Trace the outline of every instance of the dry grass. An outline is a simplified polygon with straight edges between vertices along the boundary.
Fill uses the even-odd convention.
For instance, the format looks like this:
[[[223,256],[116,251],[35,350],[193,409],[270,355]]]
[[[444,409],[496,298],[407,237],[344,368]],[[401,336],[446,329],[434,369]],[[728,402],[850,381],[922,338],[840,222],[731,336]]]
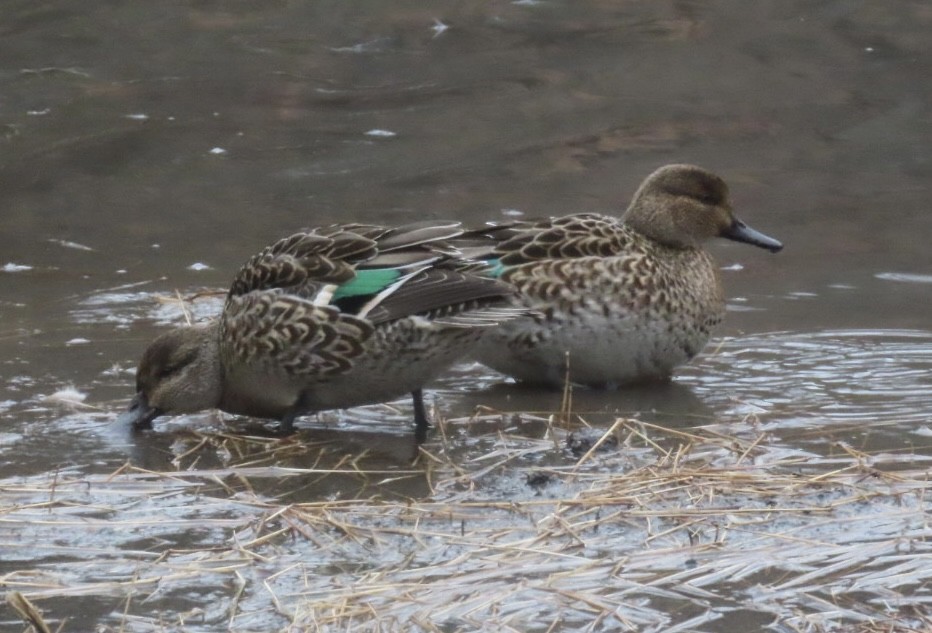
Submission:
[[[92,597],[103,603],[102,630],[513,631],[694,631],[749,630],[770,625],[777,631],[929,631],[932,559],[928,470],[932,457],[863,454],[845,447],[831,458],[789,449],[747,424],[676,431],[621,418],[601,434],[572,433],[545,419],[532,420],[547,431],[534,439],[506,430],[470,439],[468,430],[478,424],[513,426],[513,417],[491,414],[480,418],[447,421],[413,466],[371,467],[363,456],[343,457],[331,447],[225,435],[192,436],[176,456],[177,471],[151,472],[130,465],[97,476],[69,475],[0,482],[4,564],[0,584],[18,604],[37,603],[48,616],[47,624],[33,607],[32,628],[68,629],[77,616],[58,606],[65,598]],[[298,488],[319,493],[303,503],[281,501]],[[223,455],[224,467],[200,467],[199,454]],[[416,498],[403,498],[413,482],[427,493]]]

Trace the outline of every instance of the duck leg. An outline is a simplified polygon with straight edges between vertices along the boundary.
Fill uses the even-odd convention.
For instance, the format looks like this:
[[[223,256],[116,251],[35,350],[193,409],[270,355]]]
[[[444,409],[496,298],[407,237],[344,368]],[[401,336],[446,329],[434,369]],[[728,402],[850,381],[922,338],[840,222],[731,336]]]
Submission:
[[[297,416],[294,411],[289,411],[280,421],[279,426],[276,433],[282,437],[292,435],[295,431],[294,426],[294,422]]]
[[[411,393],[413,402],[415,426],[415,439],[418,445],[426,441],[427,432],[431,425],[428,421],[424,405],[422,389],[417,389]]]

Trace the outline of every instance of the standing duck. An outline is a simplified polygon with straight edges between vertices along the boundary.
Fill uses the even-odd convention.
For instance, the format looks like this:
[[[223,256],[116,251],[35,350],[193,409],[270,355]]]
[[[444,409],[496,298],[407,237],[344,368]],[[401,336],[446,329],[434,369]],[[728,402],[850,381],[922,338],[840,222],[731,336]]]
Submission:
[[[522,381],[561,387],[566,381],[598,388],[613,388],[627,384],[669,379],[674,369],[690,360],[701,350],[726,312],[724,294],[717,264],[702,245],[711,238],[722,237],[778,252],[784,245],[744,224],[733,212],[726,183],[718,176],[697,166],[673,164],[662,167],[645,178],[622,218],[592,214],[576,214],[533,223],[520,223],[480,230],[473,234],[496,243],[490,256],[496,274],[519,290],[516,305],[534,309],[542,315],[514,320],[486,332],[474,355],[486,365]]]
[[[458,223],[425,222],[394,228],[354,224],[338,225],[301,232],[274,243],[248,260],[236,274],[219,317],[208,322],[174,329],[156,338],[146,349],[136,372],[136,394],[122,418],[136,429],[150,428],[156,417],[216,408],[231,413],[280,420],[280,433],[292,433],[295,417],[320,411],[376,403],[412,393],[417,441],[423,442],[428,426],[421,387],[473,347],[484,331],[528,312],[508,306],[514,291],[508,283],[472,273],[477,264],[463,261],[445,241],[463,233]]]

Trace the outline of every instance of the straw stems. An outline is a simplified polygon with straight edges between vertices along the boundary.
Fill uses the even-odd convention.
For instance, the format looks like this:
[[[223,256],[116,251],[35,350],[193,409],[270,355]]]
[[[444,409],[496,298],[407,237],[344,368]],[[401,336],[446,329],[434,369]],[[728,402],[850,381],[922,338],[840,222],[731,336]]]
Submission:
[[[42,617],[30,600],[59,620],[58,600],[79,596],[113,602],[107,612],[156,631],[163,621],[159,598],[205,588],[211,597],[198,616],[218,629],[245,629],[333,631],[453,630],[540,631],[704,630],[704,623],[732,610],[761,611],[787,631],[850,630],[868,632],[923,630],[932,557],[929,534],[931,456],[847,452],[828,457],[785,446],[776,438],[742,423],[675,430],[628,418],[614,419],[581,454],[565,446],[570,433],[556,425],[537,439],[501,431],[462,442],[459,434],[447,434],[423,446],[419,462],[391,464],[369,453],[349,454],[331,446],[224,434],[179,436],[173,470],[153,471],[125,463],[109,473],[81,474],[67,470],[0,482],[0,530],[37,537],[2,542],[5,565],[0,581],[23,619],[38,631]],[[446,421],[447,426],[485,422],[480,418]],[[546,428],[546,418],[522,417]],[[488,412],[488,422],[509,414]]]

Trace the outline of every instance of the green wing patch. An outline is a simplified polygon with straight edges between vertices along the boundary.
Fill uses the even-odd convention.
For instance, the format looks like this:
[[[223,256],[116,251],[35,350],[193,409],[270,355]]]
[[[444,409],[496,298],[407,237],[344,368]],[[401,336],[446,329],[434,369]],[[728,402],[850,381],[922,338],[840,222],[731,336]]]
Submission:
[[[355,278],[339,286],[334,293],[333,297],[334,301],[345,298],[375,295],[400,278],[401,272],[395,269],[373,269],[371,270],[357,270]]]

